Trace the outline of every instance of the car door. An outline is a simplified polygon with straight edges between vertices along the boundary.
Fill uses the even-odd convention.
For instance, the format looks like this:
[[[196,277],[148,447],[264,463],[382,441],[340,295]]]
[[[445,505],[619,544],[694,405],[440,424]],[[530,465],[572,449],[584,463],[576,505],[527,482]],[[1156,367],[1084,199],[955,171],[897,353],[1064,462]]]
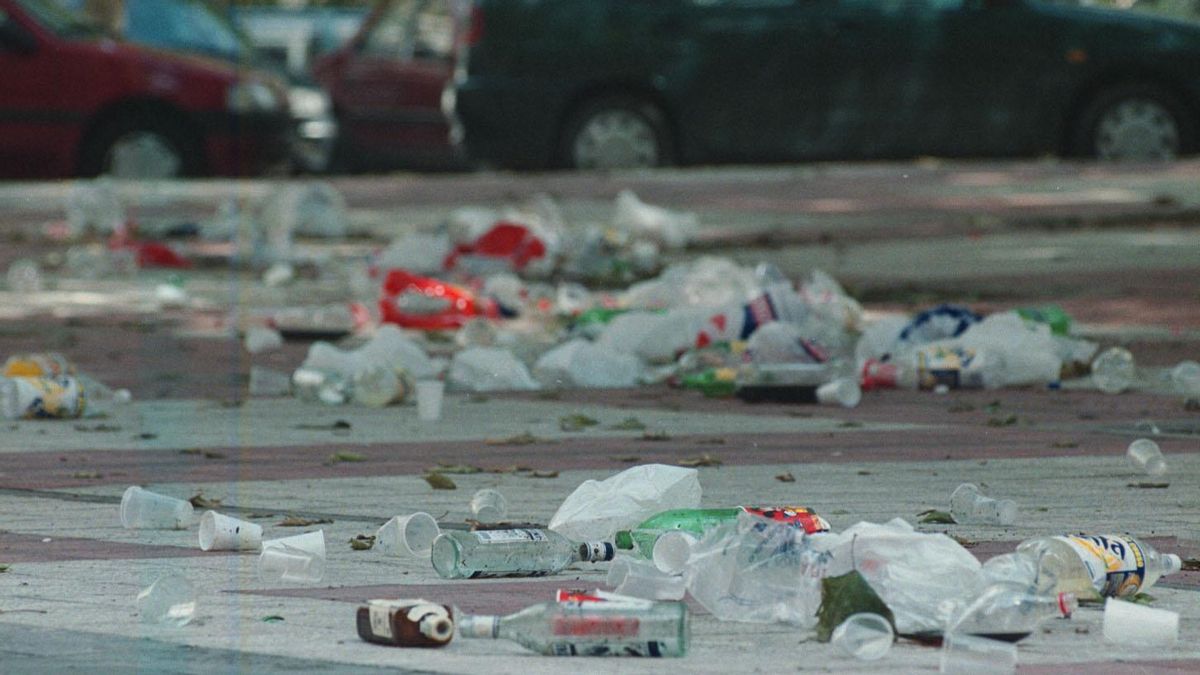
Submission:
[[[39,39],[0,3],[0,176],[13,177],[63,175],[70,171],[70,156],[81,120],[64,109],[64,89],[61,85],[60,69],[52,51],[54,47]]]
[[[332,88],[343,131],[353,149],[377,159],[397,159],[449,154],[448,125],[440,109],[441,94],[452,68],[454,18],[451,0],[395,0],[387,4],[359,39]]]

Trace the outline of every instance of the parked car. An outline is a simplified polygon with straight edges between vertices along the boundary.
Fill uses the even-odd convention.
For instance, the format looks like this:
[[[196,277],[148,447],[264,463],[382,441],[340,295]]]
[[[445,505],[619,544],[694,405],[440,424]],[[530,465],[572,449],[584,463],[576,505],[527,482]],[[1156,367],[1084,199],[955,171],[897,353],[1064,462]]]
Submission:
[[[259,52],[284,65],[288,72],[296,76],[310,76],[313,61],[323,55],[339,49],[358,33],[362,23],[370,11],[370,6],[338,7],[291,7],[262,5],[256,6],[233,5],[230,10],[233,19],[250,38]]]
[[[637,167],[681,163],[787,161],[829,158],[903,158],[917,156],[1021,156],[1055,153],[1117,159],[1167,159],[1195,150],[1200,112],[1200,26],[1126,12],[1026,0],[664,0],[638,2],[623,0],[474,0],[461,36],[457,68],[444,100],[456,140],[472,157],[509,167]]]
[[[454,169],[466,166],[450,144],[448,121],[441,110],[441,95],[453,71],[455,18],[463,3],[456,0],[380,0],[364,22],[358,34],[339,50],[315,61],[312,76],[330,91],[341,134],[337,154],[339,164],[349,169],[418,168],[431,169]]]
[[[309,77],[288,73],[283,65],[275,63],[264,57],[248,37],[223,13],[204,0],[121,0],[122,12],[119,37],[136,44],[160,49],[201,55],[226,61],[238,67],[276,71],[281,79],[287,80],[288,106],[293,118],[292,132],[288,142],[294,167],[305,171],[322,172],[328,167],[337,135],[337,128],[327,93]],[[85,9],[85,0],[58,0],[64,6],[76,12]]]
[[[120,176],[254,175],[285,160],[289,125],[285,87],[268,72],[236,67],[224,61],[161,52],[113,40],[49,0],[0,0],[0,175],[11,177],[57,177],[110,173]]]

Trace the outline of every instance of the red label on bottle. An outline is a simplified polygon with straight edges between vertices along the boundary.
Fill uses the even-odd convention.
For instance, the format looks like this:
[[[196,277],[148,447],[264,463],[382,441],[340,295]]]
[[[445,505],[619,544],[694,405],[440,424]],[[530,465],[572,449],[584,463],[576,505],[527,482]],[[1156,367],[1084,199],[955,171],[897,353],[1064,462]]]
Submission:
[[[556,602],[563,603],[586,603],[605,602],[605,598],[602,598],[582,590],[566,589],[558,589],[556,593]]]
[[[777,522],[789,524],[803,528],[807,534],[830,531],[830,524],[808,508],[792,506],[776,506],[774,507],[741,507],[745,512]]]
[[[557,636],[619,637],[632,637],[637,635],[639,631],[639,621],[636,617],[614,616],[559,616],[553,618],[551,627],[552,633]]]

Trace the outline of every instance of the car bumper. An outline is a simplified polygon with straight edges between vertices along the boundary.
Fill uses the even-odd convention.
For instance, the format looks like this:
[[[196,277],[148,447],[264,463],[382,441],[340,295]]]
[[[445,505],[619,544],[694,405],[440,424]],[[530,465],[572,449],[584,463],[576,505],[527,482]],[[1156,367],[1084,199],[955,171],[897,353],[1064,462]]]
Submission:
[[[534,169],[552,167],[559,126],[560,97],[549,91],[545,96],[526,94],[534,89],[509,83],[480,83],[469,80],[450,84],[443,97],[443,109],[450,121],[450,140],[457,150],[471,160],[517,169]]]

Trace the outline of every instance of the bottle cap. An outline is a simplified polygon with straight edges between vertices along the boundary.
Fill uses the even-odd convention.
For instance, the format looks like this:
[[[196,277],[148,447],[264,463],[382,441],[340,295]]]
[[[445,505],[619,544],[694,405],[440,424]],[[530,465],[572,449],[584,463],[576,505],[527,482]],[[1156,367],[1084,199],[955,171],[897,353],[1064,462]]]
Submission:
[[[580,545],[579,556],[582,561],[591,562],[611,561],[615,556],[615,548],[612,543],[604,542],[587,542]]]

